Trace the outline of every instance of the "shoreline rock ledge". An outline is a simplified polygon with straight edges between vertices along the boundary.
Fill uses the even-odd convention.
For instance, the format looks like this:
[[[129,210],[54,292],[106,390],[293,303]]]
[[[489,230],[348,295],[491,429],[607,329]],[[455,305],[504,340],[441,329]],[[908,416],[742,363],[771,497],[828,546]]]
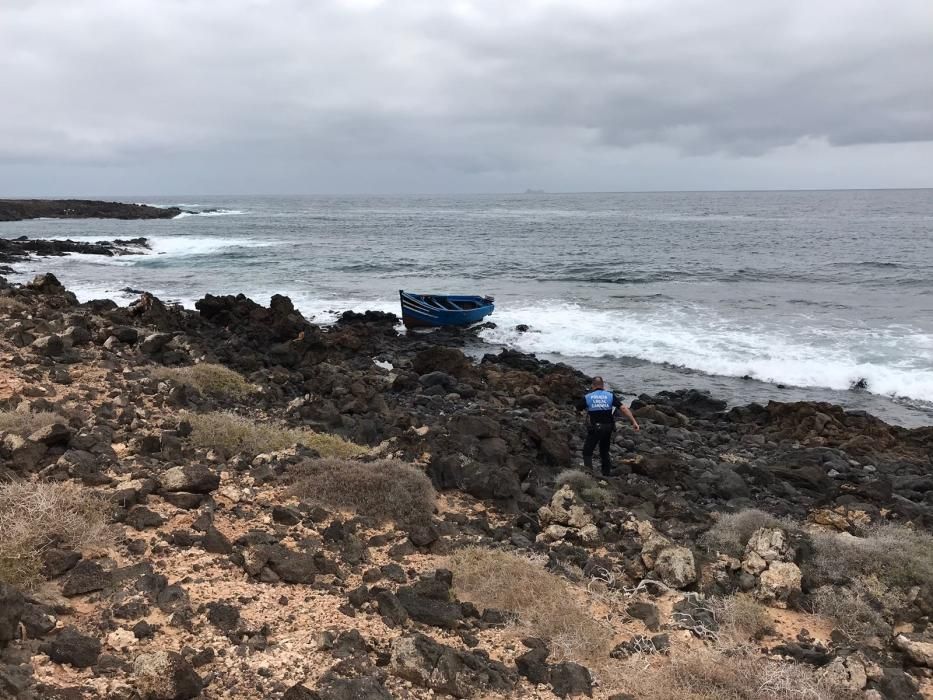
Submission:
[[[141,204],[71,199],[54,200],[48,199],[0,199],[0,222],[18,221],[41,218],[71,218],[75,219],[92,218],[103,218],[127,220],[172,219],[183,211],[176,207],[163,208]]]

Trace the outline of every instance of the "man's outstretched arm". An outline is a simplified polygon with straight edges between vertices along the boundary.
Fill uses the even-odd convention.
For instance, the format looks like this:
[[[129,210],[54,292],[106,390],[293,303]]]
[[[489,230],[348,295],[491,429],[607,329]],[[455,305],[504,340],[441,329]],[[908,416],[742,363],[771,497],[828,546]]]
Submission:
[[[638,422],[631,410],[625,405],[621,405],[619,408],[620,413],[626,417],[630,422],[634,431],[639,433],[640,427]]]

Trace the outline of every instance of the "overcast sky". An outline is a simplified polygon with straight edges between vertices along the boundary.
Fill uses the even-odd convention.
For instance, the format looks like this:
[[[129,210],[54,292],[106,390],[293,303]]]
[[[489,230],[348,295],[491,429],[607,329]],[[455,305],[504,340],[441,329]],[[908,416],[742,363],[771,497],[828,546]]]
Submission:
[[[551,191],[877,187],[933,187],[933,0],[554,0],[0,0],[0,195],[93,195],[251,193],[491,192],[539,188]]]

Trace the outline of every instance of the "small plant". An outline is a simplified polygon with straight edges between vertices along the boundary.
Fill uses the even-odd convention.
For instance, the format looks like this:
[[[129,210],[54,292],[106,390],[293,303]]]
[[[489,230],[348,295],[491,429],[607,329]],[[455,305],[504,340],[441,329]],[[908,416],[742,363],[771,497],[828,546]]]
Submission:
[[[394,460],[385,460],[366,463],[344,459],[308,460],[294,469],[295,481],[290,490],[293,495],[329,508],[354,510],[357,514],[409,525],[428,521],[434,512],[436,495],[430,480],[419,468]]]
[[[564,658],[591,659],[605,659],[612,643],[612,627],[597,620],[585,601],[585,590],[574,596],[574,589],[566,580],[546,570],[541,563],[524,556],[504,551],[475,547],[469,547],[457,551],[450,558],[448,565],[454,576],[454,588],[459,598],[473,603],[483,609],[490,608],[510,612],[517,616],[517,625],[531,635],[546,639]]]
[[[316,450],[323,457],[334,457],[347,458],[364,454],[367,449],[337,436],[299,428],[289,428],[260,422],[228,412],[212,412],[201,414],[190,414],[186,416],[192,426],[192,442],[199,447],[218,450],[231,454],[242,452],[252,455],[281,450],[300,444]]]
[[[700,537],[700,542],[708,551],[717,552],[740,558],[744,553],[748,541],[754,532],[760,528],[780,528],[792,533],[799,529],[795,524],[786,520],[779,519],[763,511],[756,509],[746,509],[735,513],[721,515],[718,521],[705,533]]]
[[[893,620],[908,605],[906,596],[885,586],[875,578],[858,578],[845,588],[828,585],[816,589],[811,598],[811,605],[814,612],[832,619],[835,626],[849,638],[856,641],[875,636],[884,637],[891,633],[892,627],[889,620]]]
[[[202,363],[191,366],[174,368],[164,367],[152,368],[151,375],[158,380],[170,380],[189,387],[203,395],[215,398],[227,398],[237,400],[244,400],[257,391],[257,387],[246,380],[241,374],[222,365],[209,363]]]
[[[52,546],[75,549],[103,544],[107,541],[108,501],[100,495],[72,483],[13,482],[0,485],[0,581],[26,588],[33,586],[41,581],[42,557],[44,550]]]
[[[633,657],[614,673],[624,690],[640,700],[797,700],[804,698],[811,700],[846,700],[853,697],[851,693],[837,688],[806,665],[769,659],[743,649],[725,650],[702,647],[676,654],[652,664],[645,663],[644,657]]]
[[[603,506],[609,505],[613,499],[610,491],[600,486],[597,480],[591,475],[577,469],[569,469],[561,472],[555,479],[555,487],[558,489],[567,484],[583,499],[592,505]]]
[[[888,587],[903,589],[925,584],[933,579],[933,535],[900,525],[888,524],[870,530],[864,537],[855,537],[846,534],[820,533],[812,536],[814,552],[812,559],[808,564],[810,572],[820,580],[833,581],[863,577],[873,577]]]
[[[710,607],[719,626],[719,638],[727,638],[737,646],[746,643],[750,640],[758,640],[773,631],[773,622],[766,607],[754,600],[751,596],[744,594],[715,598],[710,601]]]
[[[56,413],[48,411],[31,411],[26,404],[22,404],[13,410],[0,411],[0,432],[9,432],[24,436],[29,435],[43,427],[56,423],[67,423],[66,419]]]
[[[6,315],[10,316],[23,314],[28,310],[28,306],[17,300],[9,297],[0,297],[0,315]]]

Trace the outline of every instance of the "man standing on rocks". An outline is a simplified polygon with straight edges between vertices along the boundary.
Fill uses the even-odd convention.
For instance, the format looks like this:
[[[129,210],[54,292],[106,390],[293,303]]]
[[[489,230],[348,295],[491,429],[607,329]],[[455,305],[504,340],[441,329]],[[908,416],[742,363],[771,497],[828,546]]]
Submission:
[[[591,389],[578,404],[578,409],[587,411],[589,418],[589,425],[583,449],[583,458],[585,467],[592,470],[592,456],[596,446],[599,444],[602,476],[609,476],[611,471],[610,452],[611,439],[615,428],[615,415],[616,409],[628,419],[636,432],[640,431],[640,426],[629,408],[611,392],[605,389],[603,379],[597,376],[593,378]]]

